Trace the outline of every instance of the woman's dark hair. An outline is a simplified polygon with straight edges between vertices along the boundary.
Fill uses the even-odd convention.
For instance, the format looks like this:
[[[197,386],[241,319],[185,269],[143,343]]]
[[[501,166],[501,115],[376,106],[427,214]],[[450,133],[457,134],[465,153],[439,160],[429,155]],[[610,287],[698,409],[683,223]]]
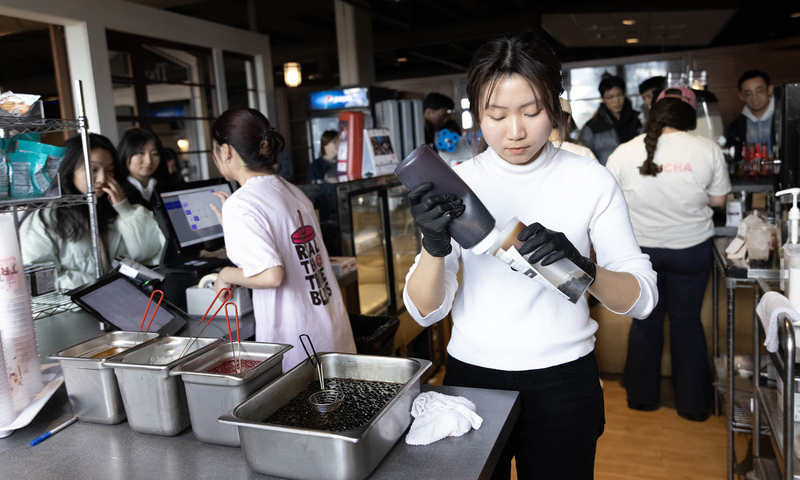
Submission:
[[[45,224],[63,240],[78,241],[89,231],[89,216],[88,209],[84,204],[54,209],[54,213]],[[76,187],[74,183],[74,170],[84,166],[83,148],[80,135],[75,135],[64,143],[66,151],[58,171],[61,184],[62,195],[78,195],[82,194]],[[108,225],[113,222],[117,214],[109,201],[97,201],[98,224],[100,232],[104,234],[108,231]],[[101,149],[109,152],[116,168],[118,158],[116,149],[109,139],[101,135],[90,133],[88,136],[90,155],[92,150]],[[45,210],[39,210],[39,214],[44,215]],[[46,221],[47,216],[40,217]]]
[[[322,133],[320,141],[320,148],[323,152],[327,144],[328,144],[334,140],[338,137],[338,132],[334,130],[327,130]]]
[[[644,129],[646,134],[644,141],[647,153],[646,161],[639,167],[640,174],[656,176],[662,169],[661,165],[656,165],[653,160],[659,138],[665,125],[681,131],[688,131],[696,128],[696,112],[692,106],[680,99],[666,97],[656,102],[650,111],[649,117]],[[681,94],[680,90],[676,90],[677,94]]]
[[[621,77],[608,75],[603,77],[598,87],[601,97],[605,94],[605,92],[615,87],[620,88],[623,95],[626,95],[626,85],[624,81]]]
[[[284,139],[270,124],[266,117],[258,110],[247,108],[231,108],[223,113],[213,124],[211,130],[212,139],[218,144],[214,147],[218,149],[223,144],[229,144],[240,156],[249,170],[254,171],[268,171],[273,172],[278,153],[283,150],[285,143]]]
[[[132,156],[137,154],[146,145],[148,141],[152,141],[161,156],[163,149],[161,141],[157,135],[149,130],[141,128],[131,128],[126,131],[123,136],[118,145],[118,149],[119,155],[118,160],[115,164],[115,178],[122,187],[125,194],[131,203],[138,204],[151,208],[150,199],[144,199],[139,191],[127,180],[130,175],[128,165]],[[152,177],[159,182],[166,182],[169,177],[167,165],[164,159],[159,158],[159,163]]]
[[[466,89],[470,105],[469,109],[473,119],[473,135],[476,139],[480,126],[480,111],[488,107],[490,98],[497,83],[501,77],[517,74],[521,75],[529,84],[534,93],[538,95],[547,114],[562,138],[566,137],[565,117],[562,112],[559,96],[563,92],[561,70],[561,63],[549,44],[535,31],[527,31],[520,34],[498,38],[483,44],[476,52],[470,64]],[[487,86],[485,102],[480,104],[481,92]],[[473,144],[473,150],[477,152],[486,148],[483,140],[479,149]]]

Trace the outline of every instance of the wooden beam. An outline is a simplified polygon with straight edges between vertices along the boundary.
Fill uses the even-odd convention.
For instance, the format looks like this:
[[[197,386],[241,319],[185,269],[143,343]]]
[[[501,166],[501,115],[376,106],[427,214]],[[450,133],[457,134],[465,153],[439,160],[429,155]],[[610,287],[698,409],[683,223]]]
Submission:
[[[59,25],[49,25],[49,33],[55,73],[56,79],[57,93],[59,100],[59,107],[61,118],[68,119],[75,119],[75,111],[68,62],[67,52],[63,26]],[[71,136],[74,132],[63,131],[64,141]]]

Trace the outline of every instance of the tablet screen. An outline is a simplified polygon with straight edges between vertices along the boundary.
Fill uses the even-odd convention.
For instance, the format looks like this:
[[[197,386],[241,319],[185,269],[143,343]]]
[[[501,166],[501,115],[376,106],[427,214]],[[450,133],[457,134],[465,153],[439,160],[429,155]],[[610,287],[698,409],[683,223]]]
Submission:
[[[149,296],[124,279],[118,278],[80,297],[82,302],[93,309],[110,323],[122,330],[131,331],[138,331],[142,322],[142,318],[148,305]],[[159,308],[149,330],[151,332],[156,332],[174,318],[174,315],[164,308]],[[156,306],[159,296],[155,296],[148,312],[144,328],[146,328]]]

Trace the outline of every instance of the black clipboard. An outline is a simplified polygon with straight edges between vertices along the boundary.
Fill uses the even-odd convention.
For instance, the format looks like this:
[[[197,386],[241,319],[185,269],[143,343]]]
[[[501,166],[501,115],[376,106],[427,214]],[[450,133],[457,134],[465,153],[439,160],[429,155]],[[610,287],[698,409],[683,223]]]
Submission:
[[[74,302],[97,319],[116,330],[138,331],[151,294],[146,292],[130,279],[116,271],[66,293]],[[189,316],[164,298],[149,331],[167,335],[172,335],[180,331],[187,324]],[[146,329],[160,296],[156,294],[147,314]]]

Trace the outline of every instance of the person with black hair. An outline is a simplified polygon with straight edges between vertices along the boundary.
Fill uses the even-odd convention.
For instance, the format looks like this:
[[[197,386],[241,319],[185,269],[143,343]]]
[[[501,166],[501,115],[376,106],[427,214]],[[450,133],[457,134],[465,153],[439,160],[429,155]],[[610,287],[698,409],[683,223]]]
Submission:
[[[100,237],[100,271],[105,274],[111,269],[110,260],[119,255],[147,265],[157,265],[165,239],[152,213],[141,206],[130,203],[119,184],[114,177],[117,154],[113,145],[105,136],[89,134],[89,143],[93,181],[97,197],[97,218]],[[73,289],[95,279],[95,266],[91,260],[93,253],[91,234],[89,230],[89,213],[85,204],[37,211],[25,218],[20,227],[21,247],[24,263],[54,262],[56,270],[58,289]],[[87,194],[87,185],[81,137],[77,135],[65,141],[66,154],[58,170],[63,195]]]
[[[237,267],[223,267],[214,284],[215,291],[237,285],[253,289],[252,301],[256,323],[256,341],[286,343],[296,346],[283,356],[284,372],[306,358],[299,340],[299,334],[309,334],[318,351],[356,353],[355,344],[348,316],[321,235],[314,207],[303,192],[274,172],[276,157],[285,144],[283,137],[271,127],[266,117],[256,109],[234,108],[226,111],[214,123],[211,130],[214,163],[226,180],[237,182],[241,187],[229,196],[221,191],[216,193],[223,203],[221,212],[216,206],[212,206],[223,226],[227,256]]]
[[[656,76],[648,79],[639,84],[639,92],[643,102],[642,112],[641,113],[640,118],[643,124],[646,122],[648,112],[651,108],[653,101],[667,86],[667,79],[663,76]]]
[[[425,143],[435,149],[435,135],[441,129],[443,124],[450,118],[450,115],[455,106],[453,100],[449,97],[440,93],[432,92],[427,95],[423,101],[423,114],[425,125]]]
[[[757,70],[750,70],[743,73],[738,82],[739,98],[745,105],[741,114],[735,118],[728,128],[726,139],[726,146],[735,148],[736,159],[740,159],[742,145],[761,144],[767,143],[768,152],[772,155],[775,142],[775,128],[774,121],[775,101],[773,87],[770,82],[770,78],[765,72]]]
[[[306,179],[309,182],[323,182],[334,183],[338,180],[337,167],[337,162],[339,138],[338,132],[334,130],[327,130],[322,133],[320,141],[320,156],[310,164]]]
[[[423,182],[408,193],[411,214],[423,234],[422,249],[406,278],[403,299],[408,313],[424,328],[451,314],[454,325],[449,343],[444,385],[519,391],[521,410],[491,478],[509,480],[512,456],[516,458],[517,478],[588,480],[593,478],[596,444],[604,428],[604,401],[594,349],[598,323],[592,320],[585,295],[574,305],[554,291],[521,276],[502,261],[464,249],[450,237],[448,225],[467,208],[457,196],[448,193],[424,197],[433,184]],[[567,257],[594,279],[588,290],[611,311],[640,318],[647,317],[655,304],[655,272],[635,241],[623,195],[612,175],[596,161],[557,148],[547,140],[554,125],[565,137],[567,116],[563,114],[559,96],[563,92],[560,60],[540,33],[530,32],[489,41],[477,50],[468,71],[467,89],[474,130],[482,130],[481,152],[453,169],[473,191],[501,226],[514,217],[528,225],[517,236],[522,245],[517,253],[545,265]],[[589,260],[590,245],[595,247],[597,262]]]
[[[606,76],[601,81],[598,88],[601,95],[602,101],[595,114],[582,128],[579,137],[580,142],[592,150],[600,163],[604,166],[608,157],[617,146],[632,139],[641,132],[642,125],[638,117],[638,112],[632,109],[630,100],[625,96],[626,86],[624,80],[617,76]]]
[[[717,143],[689,132],[696,128],[695,93],[686,87],[671,87],[663,91],[651,110],[644,134],[618,147],[609,157],[607,167],[617,180],[625,196],[636,238],[644,253],[649,255],[657,274],[658,304],[646,319],[631,322],[624,378],[629,408],[640,410],[654,410],[660,407],[661,362],[664,340],[664,316],[669,314],[671,358],[676,410],[681,417],[697,421],[706,420],[712,403],[712,389],[705,337],[700,315],[712,263],[713,215],[711,207],[723,206],[731,186],[724,157]]]
[[[159,137],[149,130],[141,128],[131,128],[125,132],[118,145],[119,157],[115,167],[116,179],[122,187],[127,198],[134,204],[140,204],[152,211],[155,204],[155,187],[158,182],[167,182],[169,177],[166,162],[161,159],[163,147]]]
[[[167,170],[167,178],[165,183],[169,185],[176,185],[185,183],[180,160],[176,151],[169,147],[164,147],[161,152],[161,161],[163,161]]]

